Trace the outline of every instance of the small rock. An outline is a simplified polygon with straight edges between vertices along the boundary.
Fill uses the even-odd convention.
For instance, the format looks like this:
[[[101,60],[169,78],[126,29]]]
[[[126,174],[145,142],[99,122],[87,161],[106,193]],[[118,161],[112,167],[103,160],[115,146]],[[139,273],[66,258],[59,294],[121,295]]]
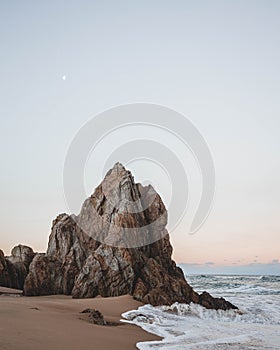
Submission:
[[[88,321],[91,323],[99,325],[107,325],[107,323],[104,319],[103,315],[102,314],[99,310],[93,309],[88,308],[80,312],[83,313],[87,313],[88,315]]]

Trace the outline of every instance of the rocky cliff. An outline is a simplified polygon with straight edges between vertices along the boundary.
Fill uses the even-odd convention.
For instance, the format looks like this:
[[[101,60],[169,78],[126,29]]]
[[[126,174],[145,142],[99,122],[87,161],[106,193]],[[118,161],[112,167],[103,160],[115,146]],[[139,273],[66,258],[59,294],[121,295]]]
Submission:
[[[63,214],[59,215],[53,222],[46,254],[36,254],[31,263],[27,265],[28,272],[24,284],[24,294],[28,296],[55,294],[66,294],[71,295],[75,298],[85,298],[100,295],[104,297],[131,294],[137,300],[154,305],[171,304],[175,302],[188,303],[192,302],[199,303],[207,308],[224,309],[236,308],[222,298],[213,298],[206,292],[199,295],[187,284],[182,271],[171,258],[172,248],[166,228],[167,220],[167,215],[165,207],[160,197],[151,186],[144,187],[135,183],[132,175],[118,162],[107,174],[102,182],[90,197],[86,199],[78,216]],[[0,284],[8,281],[11,266],[15,266],[13,259],[5,259],[0,253]]]

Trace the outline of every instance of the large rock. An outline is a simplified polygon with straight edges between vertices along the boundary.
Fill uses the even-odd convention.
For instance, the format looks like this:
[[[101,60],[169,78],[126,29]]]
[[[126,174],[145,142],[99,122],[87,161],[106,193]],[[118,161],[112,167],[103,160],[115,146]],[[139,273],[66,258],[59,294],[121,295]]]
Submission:
[[[46,254],[37,254],[33,260],[29,267],[29,273],[25,280],[24,289],[24,293],[29,296],[38,295],[63,294],[70,295],[73,289],[75,278],[82,269],[87,258],[97,245],[97,243],[81,231],[81,230],[72,217],[66,214],[60,214],[53,222],[47,250]]]
[[[166,228],[167,220],[167,213],[164,205],[160,197],[151,186],[144,187],[140,184],[136,184],[130,172],[125,169],[121,164],[117,163],[107,174],[102,182],[90,197],[86,199],[78,216],[63,214],[59,215],[53,222],[46,254],[37,254],[29,266],[29,273],[25,280],[24,289],[25,295],[70,294],[75,298],[85,298],[100,295],[105,297],[131,294],[137,300],[154,305],[171,304],[175,302],[188,303],[192,302],[199,303],[207,308],[226,309],[236,307],[223,299],[214,298],[207,293],[199,295],[188,284],[181,269],[171,260],[172,248]]]
[[[0,250],[0,286],[6,287],[8,288],[12,288],[13,282],[14,281],[16,280],[16,273],[11,263],[6,259],[2,250]]]
[[[0,285],[5,287],[19,289],[23,289],[24,282],[27,275],[29,271],[29,266],[35,254],[31,248],[27,246],[21,245],[17,245],[19,246],[14,247],[11,252],[11,256],[5,257],[2,251],[0,249]]]

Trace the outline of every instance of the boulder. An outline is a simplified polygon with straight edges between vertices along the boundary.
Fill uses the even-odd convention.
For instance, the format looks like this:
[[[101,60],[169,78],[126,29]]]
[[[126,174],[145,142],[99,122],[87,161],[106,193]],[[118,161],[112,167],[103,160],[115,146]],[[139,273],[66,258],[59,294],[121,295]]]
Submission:
[[[35,254],[31,248],[27,246],[21,245],[17,245],[19,246],[14,247],[11,252],[11,256],[5,257],[2,251],[0,249],[0,285],[4,287],[19,289],[23,289],[24,282],[27,275],[29,271],[29,266]]]

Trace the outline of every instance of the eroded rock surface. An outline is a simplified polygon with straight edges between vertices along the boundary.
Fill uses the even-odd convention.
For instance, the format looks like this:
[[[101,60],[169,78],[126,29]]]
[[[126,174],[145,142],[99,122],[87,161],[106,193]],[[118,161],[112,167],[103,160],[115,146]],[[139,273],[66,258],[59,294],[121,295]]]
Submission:
[[[0,249],[0,285],[4,287],[19,289],[23,289],[24,282],[27,275],[29,271],[29,266],[35,254],[31,248],[27,246],[21,245],[17,245],[19,246],[14,247],[11,252],[11,256],[5,257],[3,252]]]
[[[25,295],[70,294],[75,298],[85,298],[100,295],[105,297],[131,294],[137,300],[154,305],[164,304],[169,305],[175,302],[187,303],[192,302],[199,303],[208,308],[225,309],[236,308],[231,304],[223,299],[212,298],[207,292],[200,295],[191,288],[186,281],[182,271],[171,258],[172,248],[166,228],[167,220],[167,213],[164,205],[160,197],[151,186],[144,186],[135,183],[132,175],[118,162],[107,174],[102,182],[90,197],[86,199],[78,216],[63,214],[59,215],[53,222],[46,254],[37,254],[29,266],[29,274],[25,280],[24,289]]]

